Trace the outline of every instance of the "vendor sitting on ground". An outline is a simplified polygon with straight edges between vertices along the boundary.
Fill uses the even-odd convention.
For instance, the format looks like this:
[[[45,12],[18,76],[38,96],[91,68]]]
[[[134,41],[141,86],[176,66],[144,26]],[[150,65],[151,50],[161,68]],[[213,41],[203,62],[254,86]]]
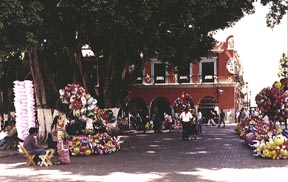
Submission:
[[[39,155],[44,155],[46,153],[45,149],[40,148],[37,144],[35,137],[36,136],[38,135],[38,128],[32,127],[29,130],[29,135],[25,138],[24,142],[24,146],[26,150],[27,150],[29,154],[34,154],[36,155],[34,159],[34,162],[37,164],[39,161],[40,163],[39,159]]]
[[[0,140],[0,147],[1,147],[0,149],[13,149],[17,147],[18,139],[17,135],[17,131],[15,125],[10,125],[12,126],[7,126],[6,129],[7,134],[4,138]]]

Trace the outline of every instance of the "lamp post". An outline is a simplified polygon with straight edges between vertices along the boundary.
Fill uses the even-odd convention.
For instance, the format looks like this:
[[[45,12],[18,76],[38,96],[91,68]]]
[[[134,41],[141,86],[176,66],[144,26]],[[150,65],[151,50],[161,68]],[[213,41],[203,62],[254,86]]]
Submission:
[[[249,102],[248,89],[248,82],[246,82],[246,97],[247,101],[246,99],[247,107],[247,111],[249,108]]]
[[[251,108],[251,89],[249,92],[249,102],[248,107]]]

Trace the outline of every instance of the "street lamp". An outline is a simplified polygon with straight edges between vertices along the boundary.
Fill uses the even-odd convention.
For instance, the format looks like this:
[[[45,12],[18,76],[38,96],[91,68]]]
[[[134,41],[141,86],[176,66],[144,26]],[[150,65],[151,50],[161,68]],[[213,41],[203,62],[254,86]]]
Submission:
[[[246,82],[246,98],[247,96],[246,100],[247,98],[246,104],[247,102],[247,109],[249,109],[249,102],[248,89],[248,82]]]

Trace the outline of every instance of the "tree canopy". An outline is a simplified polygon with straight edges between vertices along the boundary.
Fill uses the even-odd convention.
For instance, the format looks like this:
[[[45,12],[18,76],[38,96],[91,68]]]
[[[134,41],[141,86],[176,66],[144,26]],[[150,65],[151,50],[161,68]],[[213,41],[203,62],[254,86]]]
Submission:
[[[201,56],[206,56],[216,42],[212,36],[215,31],[231,26],[246,14],[250,14],[254,12],[253,0],[155,0],[48,0],[6,0],[0,2],[0,60],[6,60],[8,56],[26,52],[37,51],[40,59],[44,60],[57,67],[63,59],[75,60],[69,62],[74,65],[72,71],[79,75],[73,78],[81,77],[83,83],[89,84],[88,76],[81,68],[82,64],[77,59],[81,53],[81,47],[85,44],[89,44],[95,54],[95,59],[99,67],[99,87],[96,94],[103,99],[102,103],[109,103],[106,107],[119,105],[119,94],[122,100],[128,93],[129,85],[133,84],[133,79],[148,58],[157,57],[163,61],[167,61],[180,67],[194,61]],[[267,19],[267,25],[272,27],[280,22],[287,8],[287,0],[261,0],[262,5],[268,5],[272,8]],[[127,65],[135,65],[135,73],[123,75]],[[143,53],[144,59],[139,55]]]

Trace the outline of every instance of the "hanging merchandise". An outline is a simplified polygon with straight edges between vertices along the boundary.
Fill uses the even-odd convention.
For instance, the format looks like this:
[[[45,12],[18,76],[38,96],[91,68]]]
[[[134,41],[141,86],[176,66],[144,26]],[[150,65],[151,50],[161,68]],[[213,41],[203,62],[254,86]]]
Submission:
[[[83,87],[78,84],[69,84],[63,89],[59,89],[60,98],[63,104],[67,104],[75,117],[82,121],[86,122],[85,135],[71,136],[72,139],[66,141],[63,145],[69,146],[70,153],[74,156],[86,156],[98,154],[100,155],[107,154],[118,151],[120,148],[120,144],[118,140],[114,137],[109,135],[106,131],[106,127],[110,126],[116,123],[116,118],[113,114],[112,109],[104,110],[98,109],[97,100],[93,98],[90,94],[86,93],[86,91]],[[101,132],[95,128],[96,124],[105,125],[105,129]],[[96,122],[96,118],[103,121],[101,124]],[[95,132],[91,132],[90,129],[95,130]]]
[[[180,113],[187,107],[191,109],[194,108],[194,103],[191,95],[185,92],[182,92],[181,96],[177,98],[174,102],[174,108],[175,112]]]
[[[272,87],[263,88],[256,96],[255,99],[257,105],[260,111],[266,115],[268,115],[270,120],[277,122],[275,121],[283,122],[288,115],[288,91],[284,91],[284,86],[279,82],[275,82]]]
[[[69,107],[69,109],[73,111],[73,115],[83,121],[86,121],[88,117],[89,118],[94,117],[97,113],[98,109],[97,104],[97,100],[93,98],[90,94],[86,93],[86,91],[83,87],[78,84],[69,84],[63,89],[59,89],[60,98],[63,104],[67,104]]]

